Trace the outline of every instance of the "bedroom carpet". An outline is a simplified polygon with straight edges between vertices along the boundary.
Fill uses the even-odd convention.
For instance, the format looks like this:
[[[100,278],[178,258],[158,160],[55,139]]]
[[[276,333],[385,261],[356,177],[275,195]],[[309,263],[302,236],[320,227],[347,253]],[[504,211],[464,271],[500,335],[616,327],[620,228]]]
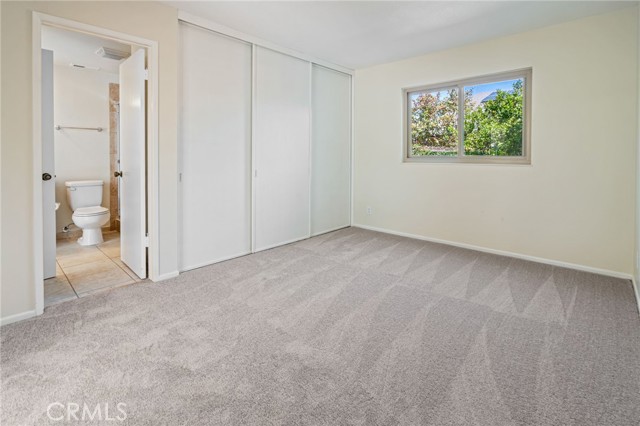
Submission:
[[[50,403],[109,406],[116,417],[115,404],[125,403],[126,421],[107,424],[163,425],[638,425],[640,417],[640,321],[630,281],[623,280],[354,228],[350,228],[196,270],[160,283],[145,282],[49,307],[41,317],[1,327],[1,425],[62,424],[46,417]],[[65,413],[56,405],[55,416]]]

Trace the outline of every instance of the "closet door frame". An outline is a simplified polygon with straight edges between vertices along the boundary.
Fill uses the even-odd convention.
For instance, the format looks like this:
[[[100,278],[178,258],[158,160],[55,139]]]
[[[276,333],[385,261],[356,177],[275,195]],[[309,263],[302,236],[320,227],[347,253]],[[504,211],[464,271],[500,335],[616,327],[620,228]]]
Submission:
[[[256,57],[259,47],[268,49],[309,62],[309,76],[310,80],[309,89],[310,96],[312,96],[313,75],[313,65],[317,65],[346,74],[351,77],[350,88],[351,95],[350,118],[351,127],[350,132],[350,180],[349,184],[350,208],[349,216],[351,222],[346,226],[351,226],[354,222],[354,204],[353,193],[354,171],[354,129],[353,125],[355,92],[354,87],[354,70],[322,59],[293,50],[225,26],[201,17],[179,10],[178,15],[179,22],[191,24],[216,33],[251,44],[251,123],[250,127],[251,151],[251,184],[250,199],[251,223],[250,253],[256,253],[255,237],[256,231],[255,198],[256,194],[255,173],[255,147],[254,138],[256,127]],[[307,159],[309,168],[309,192],[311,191],[312,143],[312,112],[310,108],[309,145],[309,155]],[[321,233],[311,235],[312,231],[311,214],[309,214],[308,223],[309,234],[307,237],[323,234]],[[180,164],[182,164],[182,152],[180,149],[179,158]],[[311,212],[311,195],[309,201],[309,212]],[[180,169],[180,181],[183,169]],[[309,103],[311,108],[312,98]],[[180,194],[182,189],[180,185]]]

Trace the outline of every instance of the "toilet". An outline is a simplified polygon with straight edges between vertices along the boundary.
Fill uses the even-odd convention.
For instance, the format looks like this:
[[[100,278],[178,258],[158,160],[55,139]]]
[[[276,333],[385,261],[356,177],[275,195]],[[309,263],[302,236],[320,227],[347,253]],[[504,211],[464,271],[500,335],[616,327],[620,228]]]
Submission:
[[[103,181],[99,180],[85,180],[83,181],[69,181],[65,182],[68,201],[70,206],[73,211],[72,219],[74,224],[84,231],[82,235],[77,241],[80,245],[87,246],[103,243],[103,239],[101,227],[109,221],[110,217],[110,213],[108,209],[101,206],[103,190]]]

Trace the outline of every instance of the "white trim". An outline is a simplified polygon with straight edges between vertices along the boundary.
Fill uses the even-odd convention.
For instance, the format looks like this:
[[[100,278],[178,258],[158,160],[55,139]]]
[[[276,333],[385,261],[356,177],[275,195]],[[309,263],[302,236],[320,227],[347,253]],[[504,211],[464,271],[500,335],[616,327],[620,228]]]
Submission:
[[[44,246],[42,190],[42,182],[40,174],[42,173],[42,144],[41,131],[42,111],[41,74],[42,70],[41,49],[41,28],[44,18],[42,14],[33,11],[32,20],[32,159],[33,169],[32,173],[33,181],[33,205],[32,218],[33,242],[34,250],[32,257],[34,264],[34,276],[35,306],[34,315],[41,315],[44,311],[44,273],[43,256]],[[16,321],[21,320],[24,313],[8,317],[10,318],[19,317]]]
[[[256,149],[255,138],[257,134],[256,128],[257,106],[257,59],[258,49],[256,45],[252,44],[251,47],[251,109],[250,132],[250,141],[251,157],[250,161],[251,177],[251,185],[250,192],[251,202],[250,211],[251,215],[250,232],[250,251],[255,253],[256,241],[256,202],[257,194],[256,190],[257,184],[257,178]]]
[[[305,236],[303,237],[294,239],[282,242],[277,243],[269,246],[263,247],[253,251],[253,253],[257,253],[263,251],[283,246],[297,242],[305,240],[310,238],[309,236]]]
[[[36,313],[36,310],[32,310],[16,314],[5,317],[0,318],[0,326],[2,326],[20,321],[32,318],[39,314]]]
[[[149,40],[145,47],[147,51],[147,71],[148,75],[147,90],[147,166],[147,237],[149,242],[148,247],[148,273],[150,281],[157,281],[161,280],[160,268],[159,215],[159,109],[159,63],[158,42]]]
[[[635,278],[632,278],[632,285],[634,290],[634,294],[636,299],[636,302],[638,306],[638,312],[640,316],[640,290],[638,286],[638,284]]]
[[[184,58],[182,48],[183,45],[184,31],[183,27],[179,25],[178,32],[178,44],[179,48],[178,67],[177,96],[178,105],[177,112],[177,177],[177,201],[178,205],[177,212],[177,267],[179,271],[183,271],[184,251],[184,218],[183,199],[184,187],[183,183],[184,163],[183,117],[184,73]]]
[[[582,271],[623,279],[633,280],[632,274],[592,267],[560,261],[527,255],[506,251],[488,248],[464,243],[461,243],[414,234],[397,231],[360,224],[354,224],[353,226],[359,228],[383,233],[405,237],[463,248],[493,254],[519,259]]]
[[[355,109],[355,75],[352,75],[350,81],[351,96],[350,117],[350,181],[350,224],[355,224],[355,150]]]
[[[308,76],[309,80],[308,91],[309,100],[308,107],[308,118],[309,122],[308,135],[308,147],[307,160],[308,168],[307,172],[308,206],[308,237],[312,237],[312,199],[313,177],[313,162],[312,158],[314,145],[313,142],[314,137],[313,136],[313,103],[314,99],[313,94],[313,87],[314,83],[313,74],[313,67],[314,65],[311,61],[308,65]]]
[[[146,48],[158,42],[132,35],[119,32],[72,20],[42,13],[34,11],[33,14],[34,18],[37,18],[40,25],[44,24],[58,28],[75,31],[116,41],[131,44],[135,44]],[[38,32],[38,37],[41,37]]]
[[[343,229],[348,228],[352,225],[348,224],[345,224],[337,227],[325,230],[323,230],[311,235],[311,237],[313,237],[329,233]]]
[[[149,243],[149,280],[159,281],[174,273],[160,275],[159,268],[159,164],[158,160],[159,142],[158,99],[159,88],[158,69],[159,65],[158,42],[127,34],[87,24],[34,11],[32,15],[32,130],[33,164],[33,223],[35,307],[36,316],[42,314],[44,309],[43,254],[43,238],[42,191],[40,175],[42,169],[41,110],[41,33],[43,25],[51,26],[92,35],[125,43],[137,45],[146,49],[149,74],[147,93],[148,102],[147,109],[147,150],[148,202],[147,206]]]
[[[189,13],[182,10],[178,10],[178,20],[182,21],[216,32],[262,47],[266,48],[316,64],[351,75],[353,75],[354,70],[315,57],[295,50],[286,48],[262,39],[233,29],[209,20]]]
[[[154,282],[158,282],[166,280],[177,277],[180,274],[179,271],[173,271],[160,275],[158,275],[154,281]]]
[[[249,250],[248,252],[243,252],[236,254],[217,259],[216,260],[203,262],[195,265],[190,266],[184,269],[181,269],[180,273],[186,272],[204,267],[209,266],[226,261],[252,254]]]

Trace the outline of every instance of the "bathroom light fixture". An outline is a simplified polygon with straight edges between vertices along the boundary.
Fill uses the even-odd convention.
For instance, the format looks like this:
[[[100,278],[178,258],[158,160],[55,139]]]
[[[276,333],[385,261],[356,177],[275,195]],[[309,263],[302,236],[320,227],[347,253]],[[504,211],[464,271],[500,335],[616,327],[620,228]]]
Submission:
[[[105,58],[117,60],[121,60],[129,57],[131,53],[123,51],[102,46],[95,53],[100,56]]]

